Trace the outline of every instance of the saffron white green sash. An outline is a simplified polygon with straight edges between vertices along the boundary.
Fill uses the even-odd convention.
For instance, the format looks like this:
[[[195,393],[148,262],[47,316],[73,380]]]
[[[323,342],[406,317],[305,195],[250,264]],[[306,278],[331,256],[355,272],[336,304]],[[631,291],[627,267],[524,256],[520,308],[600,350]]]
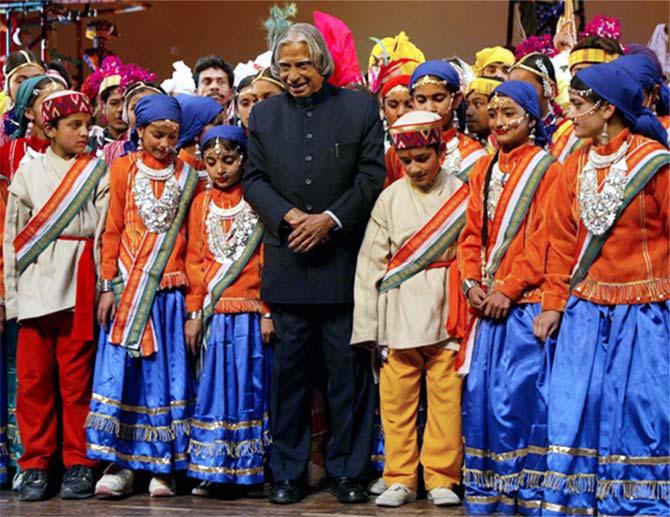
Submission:
[[[656,149],[642,158],[639,163],[630,169],[627,178],[623,201],[618,211],[611,229],[629,204],[634,199],[653,177],[660,168],[670,163],[670,152],[664,149]],[[586,275],[591,266],[598,256],[610,233],[608,231],[601,235],[595,236],[589,231],[583,242],[570,278],[570,288],[573,289]],[[628,156],[632,156],[633,152]]]
[[[482,278],[483,283],[486,280],[489,288],[495,275],[510,245],[527,215],[538,187],[547,170],[555,160],[551,155],[542,150],[538,149],[514,185],[509,185],[504,188],[513,188],[505,206],[498,205],[496,212],[496,219],[499,211],[503,210],[501,220],[494,243],[490,250],[486,264],[486,279]],[[465,342],[465,346],[461,348],[462,362],[458,367],[457,371],[461,376],[469,373],[477,330],[479,325],[479,318],[476,318]],[[482,210],[486,210],[485,205]]]
[[[124,347],[135,352],[142,351],[142,355],[147,356],[155,351],[156,341],[150,318],[154,298],[160,284],[161,278],[183,223],[190,207],[191,201],[199,180],[198,173],[186,163],[182,162],[183,167],[177,180],[182,191],[177,212],[168,232],[158,234],[146,231],[138,250],[129,269],[123,260],[119,260],[120,275],[114,282],[115,293],[120,294],[118,309],[110,334],[110,342]]]
[[[380,293],[393,289],[429,266],[437,260],[457,239],[465,224],[465,215],[469,191],[467,185],[463,185],[453,194],[449,198],[433,217],[411,236],[396,252],[389,262],[386,273],[382,280],[378,289]]]
[[[19,274],[23,273],[28,266],[35,261],[44,250],[58,238],[94,193],[99,181],[108,170],[104,161],[86,155],[76,160],[46,203],[30,220],[13,241]]]
[[[204,301],[203,320],[206,326],[214,312],[215,308],[224,291],[237,279],[251,258],[261,242],[265,230],[263,223],[259,220],[256,224],[240,257],[235,260],[231,260],[221,264],[216,272],[212,277],[208,284],[208,291]]]
[[[504,208],[504,214],[494,243],[489,252],[486,267],[486,278],[491,282],[511,243],[515,237],[528,212],[531,205],[536,191],[545,173],[555,160],[551,155],[540,149],[533,157],[517,182],[507,204]]]

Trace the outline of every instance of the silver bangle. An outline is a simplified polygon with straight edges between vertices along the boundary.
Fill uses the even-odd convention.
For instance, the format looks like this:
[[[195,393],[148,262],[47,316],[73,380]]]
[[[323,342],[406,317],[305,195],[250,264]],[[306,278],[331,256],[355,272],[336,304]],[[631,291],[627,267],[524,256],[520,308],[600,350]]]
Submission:
[[[110,280],[101,280],[100,283],[100,292],[103,293],[111,292],[113,289],[112,281]]]
[[[197,310],[199,311],[187,312],[186,314],[186,318],[187,320],[191,320],[202,319],[202,310]]]
[[[462,289],[466,297],[467,297],[468,293],[470,289],[476,286],[479,286],[480,284],[477,280],[471,279],[467,279],[463,281],[462,285]]]
[[[269,319],[271,319],[272,315],[270,312],[267,312],[262,314],[262,318]]]

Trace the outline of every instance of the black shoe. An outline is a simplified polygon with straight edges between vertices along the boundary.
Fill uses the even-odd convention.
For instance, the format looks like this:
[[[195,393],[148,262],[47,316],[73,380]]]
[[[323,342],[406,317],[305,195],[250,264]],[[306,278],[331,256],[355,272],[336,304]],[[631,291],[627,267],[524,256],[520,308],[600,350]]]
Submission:
[[[368,502],[369,498],[363,485],[355,479],[343,477],[337,479],[332,482],[330,490],[333,495],[336,496],[339,502],[345,504],[352,504]]]
[[[84,499],[92,497],[94,494],[93,473],[91,468],[81,465],[76,465],[67,469],[63,477],[60,493],[62,499]]]
[[[271,492],[269,497],[269,501],[274,504],[294,504],[299,502],[306,496],[306,488],[303,482],[295,480],[276,481],[272,486]]]
[[[24,472],[22,482],[19,488],[19,500],[24,502],[41,501],[48,498],[48,478],[46,470],[38,469],[28,469]]]

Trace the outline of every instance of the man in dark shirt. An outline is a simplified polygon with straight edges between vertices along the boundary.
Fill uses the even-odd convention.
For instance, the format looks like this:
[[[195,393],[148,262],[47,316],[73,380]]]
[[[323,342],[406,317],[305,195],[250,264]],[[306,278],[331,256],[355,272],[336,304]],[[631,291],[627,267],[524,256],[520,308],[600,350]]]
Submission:
[[[313,348],[320,345],[328,374],[327,393],[330,435],[326,457],[326,469],[339,502],[346,503],[366,502],[365,488],[372,441],[374,397],[369,352],[350,347],[356,257],[370,212],[384,182],[383,133],[377,100],[364,93],[332,87],[326,81],[335,68],[323,38],[314,25],[294,23],[278,40],[273,51],[272,67],[287,86],[287,93],[269,99],[253,108],[249,121],[248,159],[243,180],[245,196],[266,224],[265,261],[261,287],[262,298],[270,304],[276,332],[272,378],[271,409],[273,444],[270,461],[275,481],[269,501],[276,503],[294,503],[304,498],[306,472],[310,451],[310,410],[308,388]]]

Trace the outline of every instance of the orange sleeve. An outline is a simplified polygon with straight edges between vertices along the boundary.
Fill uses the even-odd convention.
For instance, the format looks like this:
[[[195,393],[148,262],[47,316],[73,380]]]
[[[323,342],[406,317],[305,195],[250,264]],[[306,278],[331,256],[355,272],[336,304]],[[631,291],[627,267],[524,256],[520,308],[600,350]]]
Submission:
[[[548,236],[547,217],[550,197],[556,180],[562,172],[562,167],[558,162],[554,162],[545,173],[534,196],[526,225],[523,252],[514,259],[511,269],[500,284],[496,285],[496,289],[515,302],[519,300],[527,290],[542,285],[544,275],[549,237]]]
[[[125,200],[129,170],[131,166],[130,157],[122,157],[113,162],[110,169],[110,195],[109,206],[105,229],[102,238],[102,280],[111,280],[117,276],[118,267],[117,263],[124,225]]]
[[[0,297],[3,301],[5,297],[4,268],[3,248],[4,238],[4,229],[8,192],[8,188],[7,181],[0,179]]]
[[[544,311],[550,310],[563,311],[569,297],[569,281],[571,272],[577,252],[577,237],[579,225],[579,217],[576,207],[576,185],[580,158],[583,152],[576,152],[568,157],[564,165],[562,173],[558,175],[554,184],[553,193],[548,203],[553,213],[548,215],[548,230],[549,244],[547,253],[545,277],[542,290],[542,307]]]
[[[670,166],[665,166],[660,170],[658,171],[653,179],[655,183],[655,187],[653,191],[657,199],[660,206],[661,218],[666,235],[670,234],[670,184],[669,180]]]
[[[202,225],[206,203],[206,192],[202,192],[196,196],[192,203],[188,220],[188,233],[185,268],[188,279],[188,288],[186,296],[186,308],[187,312],[194,312],[202,309],[205,297],[207,293],[207,287],[205,283],[205,242],[206,234],[203,230]]]
[[[384,188],[388,187],[391,184],[404,176],[404,170],[394,147],[392,145],[385,154],[385,164],[387,173]]]
[[[470,279],[481,281],[481,236],[482,214],[482,191],[487,169],[492,157],[482,157],[475,165],[469,179],[470,194],[466,211],[466,224],[459,238],[458,251],[458,264],[462,280]]]

